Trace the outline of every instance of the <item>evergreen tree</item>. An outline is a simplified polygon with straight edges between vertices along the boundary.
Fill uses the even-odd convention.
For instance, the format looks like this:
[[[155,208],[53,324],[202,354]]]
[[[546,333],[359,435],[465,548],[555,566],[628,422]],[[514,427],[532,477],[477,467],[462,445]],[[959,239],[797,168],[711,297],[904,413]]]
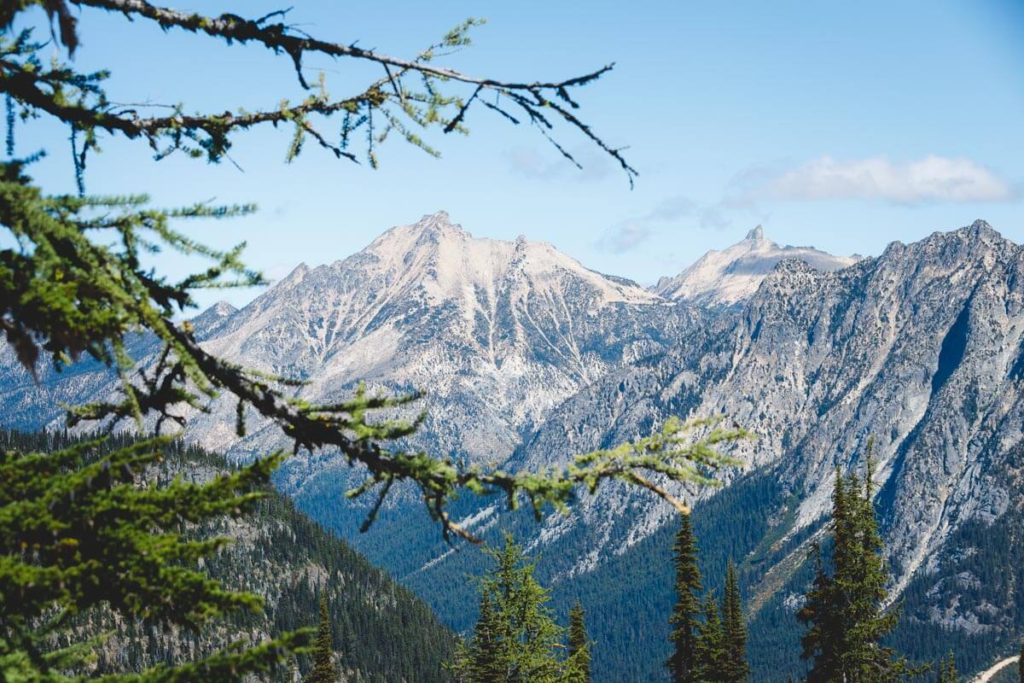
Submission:
[[[225,615],[259,609],[262,603],[255,595],[227,590],[201,570],[200,562],[211,558],[229,541],[218,537],[185,538],[181,529],[243,514],[263,495],[258,489],[266,484],[280,457],[264,458],[231,474],[219,475],[204,483],[191,483],[178,478],[159,486],[147,483],[145,473],[162,459],[168,439],[154,439],[107,451],[102,440],[88,441],[51,453],[29,453],[13,450],[0,451],[0,680],[56,683],[90,675],[97,640],[82,640],[69,625],[74,619],[109,614],[129,623],[139,620],[187,629],[198,629]],[[141,672],[103,677],[107,681],[239,681],[286,663],[291,653],[308,642],[309,633],[302,630],[265,643],[245,642],[177,666],[161,664]]]
[[[734,564],[730,558],[727,568],[722,607],[722,617],[726,654],[724,680],[730,683],[745,683],[749,676],[749,666],[746,650],[747,633],[736,569]]]
[[[958,683],[959,678],[954,655],[950,650],[947,657],[937,662],[936,667],[938,671],[938,683]]]
[[[681,518],[674,545],[676,602],[670,620],[672,629],[670,637],[673,647],[672,654],[666,663],[674,683],[689,683],[696,680],[696,659],[698,624],[698,616],[701,610],[699,595],[702,587],[700,573],[697,563],[697,547],[689,515],[683,514]]]
[[[1018,657],[1018,674],[1020,681],[1020,683],[1024,683],[1024,641],[1022,641],[1020,651]]]
[[[833,502],[832,530],[833,534],[832,575],[828,574],[819,548],[817,552],[816,577],[798,617],[808,627],[803,639],[803,656],[814,660],[807,679],[810,683],[880,683],[899,680],[912,673],[912,668],[890,648],[881,646],[879,641],[894,628],[898,618],[897,610],[883,611],[881,605],[886,596],[885,586],[887,573],[882,555],[883,547],[873,508],[871,441],[869,441],[865,476],[862,481],[856,474],[844,475],[837,470]]]
[[[504,549],[490,552],[497,565],[483,581],[481,588],[481,616],[469,644],[460,650],[452,667],[459,680],[465,683],[558,683],[563,667],[556,653],[563,631],[554,621],[548,607],[549,593],[534,578],[534,565],[525,558],[521,547],[506,534]]]
[[[578,600],[570,612],[568,651],[565,673],[563,677],[563,683],[589,683],[591,679],[590,665],[591,661],[591,646],[585,623],[585,614],[581,604]]]
[[[329,609],[326,593],[321,595],[319,606],[320,610],[319,625],[313,653],[314,661],[313,667],[305,679],[305,683],[338,683],[339,675],[334,659],[334,642]]]
[[[719,613],[719,608],[713,597],[709,594],[705,599],[703,606],[703,620],[697,627],[695,674],[693,680],[703,683],[723,683],[727,681],[728,657],[723,626]]]
[[[498,621],[499,616],[495,611],[490,593],[484,592],[481,596],[479,618],[475,628],[471,648],[470,668],[466,681],[477,681],[500,680],[505,673],[504,665],[499,655],[501,627]]]

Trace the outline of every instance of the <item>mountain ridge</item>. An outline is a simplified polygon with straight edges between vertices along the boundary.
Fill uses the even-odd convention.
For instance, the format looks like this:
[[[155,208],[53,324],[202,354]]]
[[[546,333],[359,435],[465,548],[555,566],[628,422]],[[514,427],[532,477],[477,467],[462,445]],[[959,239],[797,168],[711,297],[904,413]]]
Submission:
[[[721,251],[711,250],[677,275],[660,279],[651,290],[668,299],[689,301],[712,306],[736,305],[754,294],[764,278],[779,262],[789,259],[798,259],[806,262],[815,269],[828,271],[841,269],[857,262],[860,256],[840,257],[809,247],[780,246],[766,237],[762,226],[758,225],[747,233],[743,240]]]
[[[731,255],[719,252],[709,281],[720,287],[731,265],[753,255],[755,266],[722,292],[742,295],[728,304],[719,296],[687,295],[673,302],[622,279],[601,275],[543,243],[476,239],[443,214],[429,214],[416,223],[390,229],[353,256],[313,268],[303,265],[241,310],[210,309],[194,319],[205,347],[236,362],[308,380],[300,395],[309,400],[333,400],[349,394],[359,380],[392,391],[427,389],[427,420],[410,445],[477,464],[540,468],[563,465],[572,454],[613,445],[648,433],[669,416],[726,414],[759,436],[734,450],[749,463],[748,473],[723,472],[723,484],[759,480],[727,494],[670,486],[678,495],[738,520],[754,491],[767,509],[754,527],[773,541],[733,546],[709,541],[709,554],[741,553],[747,590],[766,580],[772,591],[759,596],[758,620],[785,618],[807,569],[797,559],[810,536],[820,531],[835,466],[860,466],[868,434],[878,438],[878,503],[894,572],[893,595],[908,595],[919,628],[953,628],[980,622],[1003,635],[1021,627],[1007,611],[988,612],[957,584],[947,580],[928,598],[931,580],[961,563],[957,539],[974,539],[973,524],[1002,529],[1024,484],[1000,473],[1014,472],[1024,417],[1019,385],[1024,369],[1024,251],[982,221],[909,244],[891,243],[879,256],[818,270],[755,228]],[[377,520],[376,536],[356,534],[364,509],[336,504],[351,475],[337,454],[295,455],[282,467],[277,483],[298,505],[426,596],[452,626],[462,629],[472,615],[471,588],[459,582],[440,596],[430,592],[480,568],[474,552],[452,553],[440,543],[418,502],[399,491]],[[633,557],[637,566],[674,518],[672,509],[649,496],[615,485],[577,503],[573,517],[552,516],[539,525],[467,496],[453,510],[473,532],[488,534],[508,525],[543,559],[538,569],[559,593]],[[84,368],[62,378],[49,373],[40,387],[15,386],[0,396],[8,419],[56,424],[55,401],[75,402],[113,389],[100,368]],[[249,436],[236,438],[234,405],[218,401],[208,414],[192,414],[191,439],[240,459],[285,444],[279,431],[247,414]],[[627,629],[638,648],[662,642],[658,623],[636,622]],[[613,638],[614,605],[594,606],[599,638]],[[604,657],[594,671],[599,680],[615,680],[615,662]],[[20,371],[9,354],[0,365],[0,381]],[[643,576],[671,582],[654,566]]]

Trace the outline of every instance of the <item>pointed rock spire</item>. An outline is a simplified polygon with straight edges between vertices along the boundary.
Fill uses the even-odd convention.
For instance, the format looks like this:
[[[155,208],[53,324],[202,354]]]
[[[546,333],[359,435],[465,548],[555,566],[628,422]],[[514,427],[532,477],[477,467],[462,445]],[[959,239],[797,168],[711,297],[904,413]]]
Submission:
[[[746,236],[746,240],[761,241],[765,239],[763,227],[759,224],[753,229],[748,232]]]

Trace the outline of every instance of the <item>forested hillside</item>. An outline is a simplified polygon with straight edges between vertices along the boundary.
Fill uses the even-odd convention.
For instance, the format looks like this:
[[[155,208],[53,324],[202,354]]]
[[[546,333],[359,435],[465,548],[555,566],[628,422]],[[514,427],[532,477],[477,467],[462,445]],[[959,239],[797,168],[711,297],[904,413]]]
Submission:
[[[450,681],[443,665],[454,652],[455,637],[418,598],[369,563],[346,544],[297,511],[290,500],[271,489],[250,514],[193,532],[196,536],[226,535],[235,541],[206,565],[210,574],[231,589],[252,592],[265,600],[262,613],[239,612],[201,634],[178,629],[168,630],[138,622],[112,621],[109,615],[93,613],[79,620],[75,630],[83,638],[109,632],[111,636],[95,648],[97,673],[137,669],[164,661],[187,661],[242,638],[257,639],[317,624],[319,595],[327,594],[336,651],[346,681],[384,682]],[[153,472],[154,481],[181,475],[188,479],[204,479],[228,467],[222,458],[191,447],[171,446],[158,472]],[[73,441],[61,433],[31,434],[4,430],[0,434],[0,449],[57,450]],[[294,671],[303,672],[311,665],[304,655],[293,662],[294,670],[279,672],[279,680],[292,680]],[[124,438],[110,437],[109,446],[123,445]]]

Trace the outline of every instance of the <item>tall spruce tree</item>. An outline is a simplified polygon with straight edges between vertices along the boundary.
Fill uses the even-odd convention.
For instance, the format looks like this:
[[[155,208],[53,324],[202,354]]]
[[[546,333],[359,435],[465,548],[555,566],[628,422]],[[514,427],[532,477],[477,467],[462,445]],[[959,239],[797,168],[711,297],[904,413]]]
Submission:
[[[305,679],[305,683],[338,683],[339,675],[334,656],[334,640],[329,607],[326,593],[321,595],[319,606],[319,625],[313,653],[314,662],[313,667]]]
[[[676,602],[669,622],[672,628],[670,637],[674,650],[666,663],[674,683],[689,683],[697,680],[696,658],[699,617],[701,610],[700,593],[702,589],[701,577],[697,561],[697,544],[693,532],[690,517],[684,514],[680,516],[680,524],[674,542],[675,582]]]
[[[802,641],[804,658],[814,659],[807,680],[812,683],[879,683],[901,680],[915,671],[890,648],[881,646],[880,642],[894,627],[898,619],[898,610],[883,611],[882,604],[886,596],[885,585],[888,576],[882,554],[883,546],[873,508],[871,441],[869,441],[865,474],[862,480],[854,473],[846,475],[837,470],[833,497],[832,532],[833,537],[832,574],[828,574],[818,548],[815,580],[798,615],[807,629]]]
[[[746,626],[736,568],[731,558],[727,566],[724,592],[722,604],[722,619],[726,654],[723,680],[732,683],[745,683],[749,677],[749,666],[746,649],[747,637]]]
[[[938,683],[958,683],[959,677],[956,666],[954,654],[951,650],[947,656],[935,664],[938,672]]]
[[[568,648],[568,655],[565,665],[565,672],[562,679],[564,683],[589,683],[591,679],[591,645],[585,623],[585,614],[581,603],[578,600],[570,612]]]
[[[723,683],[727,680],[728,656],[723,626],[719,613],[719,607],[713,596],[709,594],[705,598],[702,609],[703,619],[697,626],[696,653],[693,680],[703,683]]]
[[[466,683],[558,683],[564,669],[558,655],[563,629],[555,623],[548,606],[549,594],[534,578],[534,564],[525,558],[522,548],[507,534],[503,550],[489,551],[497,566],[484,579],[481,586],[481,616],[468,645],[464,645],[451,666],[459,681]]]

